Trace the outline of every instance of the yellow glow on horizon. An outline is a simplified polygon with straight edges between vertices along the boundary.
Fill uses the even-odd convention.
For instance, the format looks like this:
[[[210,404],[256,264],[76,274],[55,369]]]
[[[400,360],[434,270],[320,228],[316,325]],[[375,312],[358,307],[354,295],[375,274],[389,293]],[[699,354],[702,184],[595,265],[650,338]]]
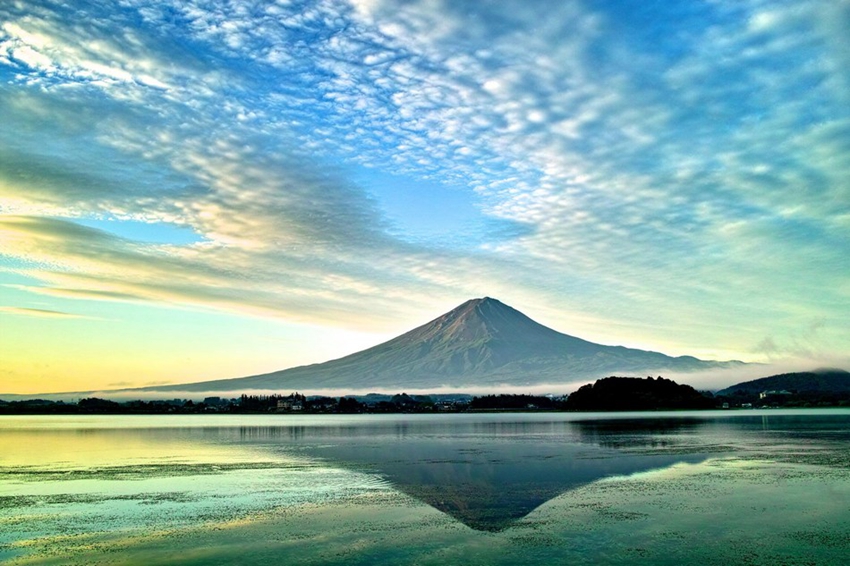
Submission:
[[[313,325],[294,325],[275,320],[239,317],[217,313],[201,313],[177,309],[152,309],[141,306],[121,306],[110,302],[105,312],[113,311],[114,317],[94,316],[65,317],[17,316],[2,314],[3,355],[0,359],[0,394],[39,394],[93,391],[175,384],[250,376],[333,359],[370,347],[384,340],[385,335],[326,328]]]

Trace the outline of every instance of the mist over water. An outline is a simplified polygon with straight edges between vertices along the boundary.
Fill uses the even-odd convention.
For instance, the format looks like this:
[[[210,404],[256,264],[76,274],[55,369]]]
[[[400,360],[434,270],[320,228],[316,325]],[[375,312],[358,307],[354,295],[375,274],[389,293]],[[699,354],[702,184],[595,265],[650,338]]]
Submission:
[[[113,563],[222,564],[233,563],[502,563],[568,561],[576,563],[742,563],[839,564],[850,551],[850,410],[600,414],[314,415],[285,416],[5,417],[0,424],[0,559],[15,564],[92,563],[108,559]]]

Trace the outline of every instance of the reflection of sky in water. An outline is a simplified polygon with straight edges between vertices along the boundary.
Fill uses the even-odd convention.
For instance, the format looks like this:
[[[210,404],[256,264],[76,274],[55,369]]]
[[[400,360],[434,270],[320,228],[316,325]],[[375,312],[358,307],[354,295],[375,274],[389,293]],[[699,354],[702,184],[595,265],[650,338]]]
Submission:
[[[273,551],[327,563],[358,556],[368,561],[420,560],[429,552],[452,560],[474,551],[491,562],[511,563],[521,548],[550,560],[594,556],[601,561],[670,557],[690,546],[743,550],[748,544],[757,557],[816,550],[823,563],[850,549],[850,411],[825,416],[743,413],[677,415],[576,420],[576,415],[477,415],[318,417],[190,417],[16,418],[0,420],[0,559],[70,557],[73,551],[122,553],[130,563],[144,554],[179,563],[237,560],[249,540],[253,558]],[[308,555],[293,541],[310,541]],[[605,555],[601,548],[619,548],[619,555]],[[638,544],[635,532],[650,537]],[[199,547],[218,548],[211,556]],[[171,547],[182,551],[167,559]]]

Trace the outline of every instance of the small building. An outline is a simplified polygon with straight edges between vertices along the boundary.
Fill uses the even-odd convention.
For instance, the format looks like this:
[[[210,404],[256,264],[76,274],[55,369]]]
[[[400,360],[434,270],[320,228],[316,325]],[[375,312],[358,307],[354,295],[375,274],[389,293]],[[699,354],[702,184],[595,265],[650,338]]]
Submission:
[[[289,397],[290,398],[279,399],[276,404],[276,412],[288,412],[303,411],[303,404],[301,400],[297,398]]]
[[[789,391],[783,390],[767,390],[769,391],[764,391],[759,394],[759,399],[765,399],[772,396],[789,396],[793,394]]]

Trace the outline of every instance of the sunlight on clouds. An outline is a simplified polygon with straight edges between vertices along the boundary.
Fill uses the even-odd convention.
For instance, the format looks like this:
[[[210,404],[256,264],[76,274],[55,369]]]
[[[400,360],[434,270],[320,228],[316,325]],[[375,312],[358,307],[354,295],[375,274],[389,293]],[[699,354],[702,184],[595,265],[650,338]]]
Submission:
[[[352,275],[346,275],[346,262],[336,259],[332,265],[339,275],[332,275],[319,258],[300,258],[277,254],[264,258],[245,250],[202,244],[186,246],[142,245],[66,221],[15,217],[0,217],[0,233],[9,245],[3,252],[14,257],[24,258],[38,266],[22,271],[48,284],[46,288],[27,289],[39,293],[91,299],[98,297],[109,300],[141,300],[168,304],[218,309],[258,316],[284,317],[300,322],[321,321],[326,324],[366,328],[388,323],[389,318],[376,315],[365,321],[358,320],[376,304],[389,303],[406,295],[383,285],[365,283],[360,266],[351,263]],[[362,297],[370,297],[370,304],[363,304]]]
[[[24,26],[9,22],[3,25],[5,39],[0,44],[0,50],[5,51],[7,58],[46,73],[45,83],[53,82],[57,76],[63,76],[67,79],[82,81],[96,81],[100,79],[109,79],[102,85],[110,85],[110,80],[125,83],[139,82],[144,85],[162,89],[168,89],[166,82],[148,73],[167,68],[166,66],[131,54],[109,40],[103,39],[82,43],[68,36],[65,30],[53,26],[44,20],[25,17],[21,20]]]

